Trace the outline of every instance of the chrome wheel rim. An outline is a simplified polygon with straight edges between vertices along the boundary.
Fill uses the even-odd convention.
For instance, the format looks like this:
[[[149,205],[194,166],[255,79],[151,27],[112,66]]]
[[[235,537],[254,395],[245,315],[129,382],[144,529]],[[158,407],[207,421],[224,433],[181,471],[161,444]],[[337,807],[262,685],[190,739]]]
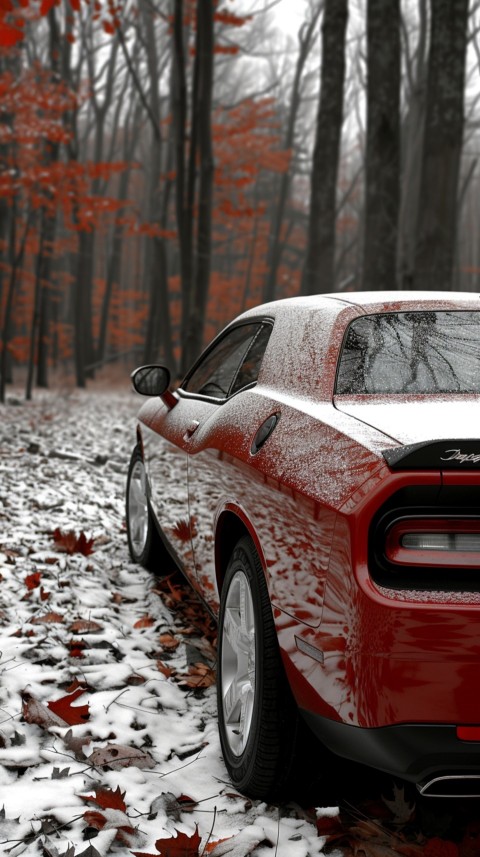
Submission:
[[[248,579],[243,571],[237,571],[232,579],[227,595],[222,629],[221,684],[222,707],[226,738],[231,752],[236,756],[240,756],[245,749],[251,729],[255,700],[255,623],[252,593]]]
[[[131,544],[134,552],[137,556],[141,555],[145,547],[148,533],[149,513],[147,498],[147,491],[145,467],[142,461],[137,460],[132,469],[129,486],[128,501],[128,512],[129,532]]]

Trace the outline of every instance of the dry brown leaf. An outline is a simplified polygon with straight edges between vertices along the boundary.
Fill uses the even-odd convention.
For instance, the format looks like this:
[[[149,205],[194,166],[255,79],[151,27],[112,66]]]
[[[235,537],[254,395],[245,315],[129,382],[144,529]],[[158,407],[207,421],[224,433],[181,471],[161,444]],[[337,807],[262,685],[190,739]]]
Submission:
[[[104,626],[94,621],[90,620],[79,619],[71,623],[69,627],[69,631],[76,633],[93,633],[98,632],[104,630]]]
[[[72,752],[79,761],[84,761],[86,757],[82,747],[88,747],[91,743],[93,737],[92,735],[88,735],[77,737],[74,736],[72,730],[70,729],[63,738],[66,748]]]
[[[96,767],[102,767],[107,766],[115,770],[131,766],[143,769],[153,768],[156,763],[149,753],[133,747],[111,744],[105,746],[107,747],[95,749],[88,758],[88,762]]]
[[[178,681],[179,685],[191,688],[206,688],[215,684],[216,680],[216,675],[213,669],[200,662],[193,665],[190,665],[188,674],[178,675]]]
[[[58,624],[64,622],[64,616],[56,612],[51,611],[41,616],[34,617],[29,621],[33,624]]]
[[[159,640],[160,644],[164,649],[169,650],[174,650],[179,646],[179,641],[175,639],[172,634],[168,633],[160,634]]]
[[[175,670],[165,665],[162,661],[158,660],[157,660],[156,664],[158,669],[164,676],[168,678],[175,674]]]
[[[28,691],[21,692],[22,706],[22,712],[24,720],[28,723],[38,725],[45,729],[49,729],[53,726],[61,727],[63,728],[68,725],[64,720],[53,711],[49,710],[45,705]]]
[[[134,629],[140,629],[150,627],[155,624],[155,620],[149,615],[145,615],[133,624]]]

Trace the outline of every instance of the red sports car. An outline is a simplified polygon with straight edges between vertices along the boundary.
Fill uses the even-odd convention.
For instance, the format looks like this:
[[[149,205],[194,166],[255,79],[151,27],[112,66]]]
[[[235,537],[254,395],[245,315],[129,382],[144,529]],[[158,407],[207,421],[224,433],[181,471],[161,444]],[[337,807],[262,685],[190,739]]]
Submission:
[[[299,713],[330,751],[416,783],[424,794],[480,794],[480,298],[471,294],[379,292],[287,299],[250,309],[229,325],[204,352],[176,391],[169,389],[169,370],[157,365],[138,368],[132,375],[135,390],[150,397],[141,409],[126,490],[129,549],[133,560],[161,570],[163,551],[174,560],[219,619],[218,708],[221,743],[227,768],[236,787],[255,797],[273,796],[284,788],[293,758]]]

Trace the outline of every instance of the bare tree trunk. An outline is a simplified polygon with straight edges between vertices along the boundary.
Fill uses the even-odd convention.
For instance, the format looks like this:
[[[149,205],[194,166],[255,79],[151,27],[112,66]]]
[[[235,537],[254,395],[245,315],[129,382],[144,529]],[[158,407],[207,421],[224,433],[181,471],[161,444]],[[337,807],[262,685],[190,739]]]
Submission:
[[[400,286],[407,289],[412,287],[420,189],[421,169],[426,107],[427,69],[427,45],[428,27],[427,0],[418,0],[419,18],[419,31],[415,62],[411,57],[408,48],[408,35],[404,25],[406,74],[408,86],[406,113],[402,129],[402,164],[401,201],[399,219],[399,236],[397,254],[397,275]]]
[[[400,17],[399,0],[368,0],[367,17],[367,48],[368,56],[366,176],[365,227],[363,261],[363,288],[367,290],[396,289],[396,260],[400,195],[400,129],[399,114],[400,92]]]
[[[193,107],[194,123],[198,131],[199,181],[198,194],[198,215],[193,288],[190,298],[188,320],[184,344],[183,364],[187,367],[197,357],[202,348],[206,306],[209,285],[211,250],[211,225],[214,167],[211,126],[211,108],[213,80],[214,30],[214,15],[213,0],[197,0],[197,36]],[[193,139],[189,163],[194,164],[195,152]]]
[[[301,87],[303,72],[310,52],[315,30],[323,5],[323,0],[320,0],[314,10],[310,21],[304,23],[298,34],[299,44],[299,50],[293,83],[286,131],[283,142],[283,148],[287,150],[293,149],[295,136],[296,121],[302,98]],[[281,236],[285,211],[291,179],[290,170],[285,170],[280,179],[278,196],[272,209],[272,227],[267,265],[267,273],[263,295],[264,303],[275,299],[278,269],[281,262],[283,247]]]
[[[427,106],[422,164],[422,173],[413,288],[418,289],[450,290],[452,282],[457,222],[457,201],[460,163],[464,122],[464,95],[468,13],[468,0],[435,0],[431,9],[431,24],[427,95]]]
[[[148,103],[153,133],[151,155],[149,209],[149,219],[163,230],[167,229],[168,207],[171,183],[169,179],[161,183],[162,164],[166,168],[169,158],[170,141],[163,140],[160,132],[161,110],[159,94],[159,60],[151,10],[142,4],[141,9],[144,21],[150,89]],[[145,343],[144,358],[146,363],[158,359],[158,352],[160,348],[166,361],[173,370],[174,361],[172,344],[168,284],[168,257],[165,239],[159,235],[150,239],[150,246],[147,252],[146,276],[149,283],[150,306]]]
[[[197,357],[203,345],[203,333],[210,278],[213,185],[214,169],[214,162],[211,123],[212,92],[213,86],[214,28],[214,10],[213,3],[203,0],[199,3],[197,24],[199,31],[199,48],[200,54],[198,96],[198,115],[200,172],[198,195],[198,227],[197,231],[195,299],[193,309],[194,334],[191,360]]]
[[[321,87],[311,179],[310,213],[306,257],[302,280],[302,294],[325,293],[334,289],[335,254],[336,190],[343,118],[343,92],[345,72],[345,39],[348,14],[348,0],[326,0],[322,30],[322,50]]]
[[[11,337],[13,303],[18,279],[18,270],[24,258],[26,243],[32,221],[32,212],[30,211],[26,219],[20,246],[17,252],[16,246],[17,242],[17,207],[15,197],[11,208],[10,223],[9,247],[10,273],[3,320],[1,343],[0,368],[0,403],[5,402],[5,387],[7,380],[9,360],[9,352],[8,348]]]
[[[181,326],[181,338],[183,344],[186,339],[193,279],[194,260],[193,255],[193,210],[195,187],[196,126],[191,128],[190,147],[194,157],[190,159],[190,168],[187,176],[187,116],[188,112],[186,70],[185,33],[183,7],[183,0],[175,0],[174,23],[173,58],[172,90],[173,94],[172,106],[175,146],[176,176],[175,195],[176,216],[179,247],[179,257],[182,303]],[[187,369],[182,348],[182,371]]]

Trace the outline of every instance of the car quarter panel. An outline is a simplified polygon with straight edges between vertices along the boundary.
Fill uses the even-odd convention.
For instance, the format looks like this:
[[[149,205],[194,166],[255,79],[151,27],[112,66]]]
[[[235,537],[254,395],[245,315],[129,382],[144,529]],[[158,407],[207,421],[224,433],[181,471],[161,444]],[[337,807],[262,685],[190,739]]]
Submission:
[[[261,548],[265,563],[267,580],[273,604],[313,627],[320,623],[326,574],[337,510],[358,486],[376,469],[382,465],[378,449],[388,443],[384,436],[328,406],[278,395],[259,384],[256,388],[242,392],[224,404],[197,430],[190,446],[189,469],[190,512],[194,523],[193,542],[199,586],[204,596],[215,608],[218,603],[213,543],[216,528],[224,512],[235,510],[242,520],[247,521]],[[280,416],[275,429],[257,454],[251,454],[252,442],[260,426],[272,413]],[[356,430],[358,438],[347,434]]]
[[[441,491],[443,473],[428,471],[391,474],[386,467],[378,471],[355,492],[338,512],[331,549],[321,626],[317,629],[306,629],[285,620],[279,628],[280,643],[286,654],[289,677],[301,707],[356,726],[375,727],[412,722],[466,724],[479,722],[480,692],[477,678],[480,653],[480,593],[464,593],[390,590],[376,585],[372,580],[368,566],[368,532],[373,513],[391,495],[404,485],[435,486]],[[459,482],[469,481],[464,473],[458,475]],[[448,476],[450,485],[456,476],[450,472]],[[314,653],[306,653],[306,643]]]

